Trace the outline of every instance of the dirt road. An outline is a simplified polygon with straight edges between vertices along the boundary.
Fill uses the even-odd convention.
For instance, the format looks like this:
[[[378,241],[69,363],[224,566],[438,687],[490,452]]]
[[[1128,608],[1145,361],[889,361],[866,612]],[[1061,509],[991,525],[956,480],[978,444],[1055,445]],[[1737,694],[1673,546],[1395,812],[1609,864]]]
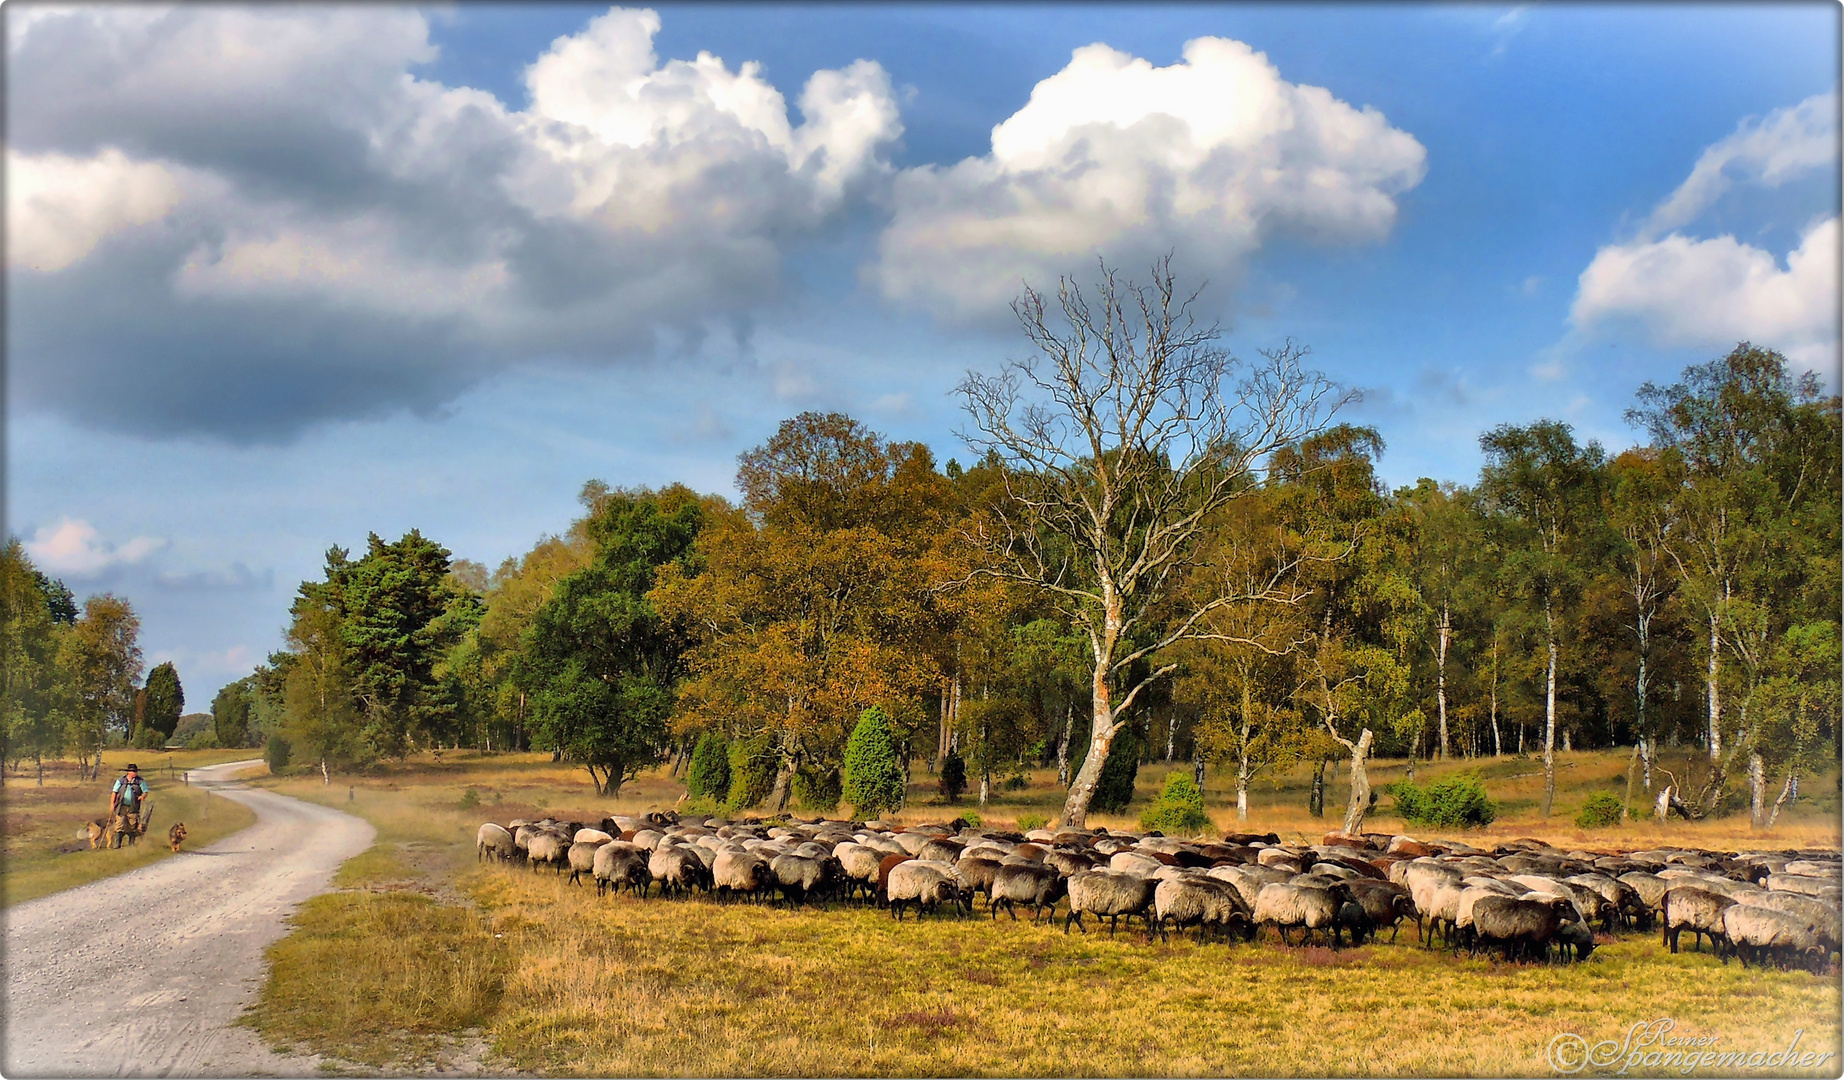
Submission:
[[[4,913],[6,993],[0,1067],[5,1076],[240,1076],[313,1074],[315,1058],[275,1056],[247,1028],[229,1027],[256,996],[264,970],[262,951],[286,931],[281,919],[305,899],[326,890],[336,867],[369,846],[376,832],[367,822],[338,811],[233,783],[226,778],[261,762],[241,762],[192,770],[192,781],[255,810],[257,824],[219,843],[115,877],[16,906]]]

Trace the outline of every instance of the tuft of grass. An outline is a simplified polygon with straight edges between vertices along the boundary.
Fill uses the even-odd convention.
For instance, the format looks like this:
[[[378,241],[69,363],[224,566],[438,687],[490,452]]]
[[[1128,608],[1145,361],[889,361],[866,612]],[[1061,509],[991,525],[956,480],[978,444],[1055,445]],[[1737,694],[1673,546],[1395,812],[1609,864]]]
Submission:
[[[243,1020],[267,1038],[377,1067],[430,1060],[451,1045],[453,1034],[477,1025],[498,1012],[508,953],[468,909],[401,892],[342,891],[310,899],[290,918],[296,930],[268,949],[269,974],[261,999]]]

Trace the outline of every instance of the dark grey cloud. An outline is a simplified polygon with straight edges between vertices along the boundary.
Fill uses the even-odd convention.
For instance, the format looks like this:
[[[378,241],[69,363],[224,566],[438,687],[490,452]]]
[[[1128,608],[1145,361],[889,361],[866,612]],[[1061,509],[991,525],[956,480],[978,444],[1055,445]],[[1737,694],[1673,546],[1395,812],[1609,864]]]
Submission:
[[[780,294],[780,253],[791,240],[823,228],[889,169],[881,156],[901,132],[887,79],[873,63],[815,75],[798,103],[806,122],[792,126],[790,102],[752,69],[655,59],[653,13],[613,10],[535,61],[532,110],[513,113],[490,94],[418,80],[416,70],[433,57],[423,16],[411,9],[353,6],[8,8],[8,343],[14,403],[96,426],[154,436],[198,434],[240,442],[286,440],[314,422],[435,409],[488,374],[528,360],[618,361],[746,321]]]

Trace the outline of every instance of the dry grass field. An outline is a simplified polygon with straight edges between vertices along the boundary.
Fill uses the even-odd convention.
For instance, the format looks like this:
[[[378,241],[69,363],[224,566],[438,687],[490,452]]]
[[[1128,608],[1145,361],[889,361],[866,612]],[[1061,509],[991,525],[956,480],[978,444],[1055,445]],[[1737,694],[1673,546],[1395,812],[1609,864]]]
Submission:
[[[11,905],[131,870],[172,855],[165,841],[166,830],[177,820],[187,824],[186,848],[202,847],[255,823],[255,814],[238,804],[185,785],[180,777],[186,769],[252,756],[250,749],[170,752],[107,751],[97,780],[80,782],[74,762],[46,762],[42,786],[32,770],[9,774],[0,798],[4,858],[0,862],[0,906]],[[139,844],[117,850],[91,851],[85,837],[84,822],[107,815],[110,787],[130,759],[142,767],[153,798],[151,829]]]
[[[363,1069],[455,1066],[464,1033],[485,1038],[488,1069],[571,1075],[1398,1075],[1553,1075],[1542,1055],[1552,1037],[1571,1030],[1592,1041],[1621,1037],[1635,1023],[1671,1017],[1678,1033],[1714,1037],[1716,1048],[1777,1051],[1800,1029],[1802,1050],[1839,1052],[1839,976],[1757,971],[1694,952],[1667,955],[1653,935],[1622,935],[1577,967],[1509,965],[1421,950],[1413,935],[1355,950],[1285,949],[1268,937],[1251,946],[1062,933],[1060,927],[943,918],[897,925],[879,910],[841,905],[825,910],[603,898],[543,871],[475,864],[471,836],[479,821],[544,814],[589,817],[673,806],[683,789],[662,774],[643,777],[614,802],[596,799],[585,775],[538,756],[462,754],[408,761],[324,786],[316,775],[259,779],[264,786],[355,811],[379,826],[379,843],[340,873],[341,890],[303,905],[293,933],[271,949],[272,975],[250,1022],[269,1040],[335,1055]],[[1838,846],[1836,777],[1814,785],[1771,834],[1751,836],[1746,819],[1577,831],[1572,815],[1590,792],[1624,787],[1625,758],[1584,752],[1565,758],[1556,813],[1546,825],[1534,812],[1541,781],[1530,759],[1419,767],[1418,779],[1474,765],[1501,806],[1500,822],[1464,837],[1474,843],[1531,834],[1568,847],[1627,848],[1663,843],[1759,847]],[[1304,813],[1304,770],[1260,787],[1247,828],[1313,839],[1337,823]],[[989,824],[1055,812],[1051,776],[986,808]],[[905,821],[940,820],[975,808],[927,805],[929,776],[918,771]],[[1163,766],[1141,770],[1141,802],[1156,793]],[[1367,828],[1402,830],[1400,820],[1381,812]],[[1400,777],[1402,763],[1383,764],[1377,783]],[[1219,827],[1234,826],[1234,808],[1212,811]],[[1134,825],[1140,802],[1126,815],[1102,824]],[[1833,1064],[1791,1075],[1836,1074]],[[1635,1076],[1679,1071],[1636,1066]],[[1227,801],[1213,776],[1212,804]]]

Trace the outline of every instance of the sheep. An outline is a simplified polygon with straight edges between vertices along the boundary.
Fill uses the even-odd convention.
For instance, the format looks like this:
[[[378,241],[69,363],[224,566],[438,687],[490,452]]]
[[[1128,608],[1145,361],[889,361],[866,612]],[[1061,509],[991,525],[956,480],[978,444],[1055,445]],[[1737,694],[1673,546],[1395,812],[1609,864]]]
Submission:
[[[794,854],[787,854],[776,857],[769,865],[782,896],[792,906],[804,902],[809,896],[817,893],[823,896],[829,893],[843,876],[837,860],[828,855],[820,858],[809,858]]]
[[[1002,864],[998,859],[964,855],[955,864],[957,878],[970,897],[983,892],[988,896],[989,910],[992,903],[993,881]]]
[[[1416,911],[1413,901],[1405,889],[1384,881],[1360,880],[1347,883],[1355,901],[1361,905],[1376,929],[1387,927],[1391,930],[1391,944],[1395,941],[1401,918],[1414,916]]]
[[[571,871],[569,883],[573,885],[578,884],[583,874],[593,874],[595,852],[610,841],[599,843],[587,841],[579,841],[571,844],[567,851],[567,861]]]
[[[1060,876],[1065,877],[1094,868],[1096,863],[1086,854],[1072,849],[1056,848],[1040,854],[1039,858],[1033,860],[1016,849],[1006,857],[1005,862],[1037,862],[1052,867]],[[1028,845],[1020,845],[1021,849]]]
[[[1252,911],[1258,894],[1262,886],[1271,883],[1288,881],[1293,876],[1280,869],[1255,865],[1216,867],[1207,872],[1207,876],[1225,881],[1237,889],[1247,907]]]
[[[1421,939],[1426,947],[1432,947],[1434,936],[1437,930],[1441,933],[1443,944],[1457,949],[1457,937],[1458,907],[1465,888],[1458,878],[1445,879],[1432,879],[1413,892],[1412,897],[1417,913],[1419,937],[1422,917],[1427,919],[1427,933]]]
[[[1000,903],[1004,905],[1015,922],[1016,918],[1015,905],[1021,903],[1032,905],[1033,923],[1037,922],[1046,909],[1052,909],[1067,892],[1066,880],[1052,868],[1046,865],[1026,862],[1017,864],[1002,864],[994,874],[989,895],[989,910],[994,920]]]
[[[1501,896],[1483,896],[1474,903],[1472,909],[1474,953],[1480,948],[1501,948],[1506,959],[1519,958],[1535,960],[1544,956],[1563,924],[1560,908],[1569,902],[1561,897],[1526,899]]]
[[[1151,925],[1147,910],[1153,902],[1154,884],[1149,878],[1100,870],[1091,870],[1072,875],[1067,881],[1069,908],[1064,927],[1066,935],[1072,920],[1086,934],[1083,914],[1093,914],[1099,918],[1111,918],[1110,937],[1116,932],[1121,915],[1127,916],[1130,926],[1133,915],[1139,915],[1151,931]]]
[[[1305,932],[1302,939],[1303,945],[1313,930],[1319,930],[1322,936],[1328,936],[1335,949],[1340,943],[1337,924],[1341,907],[1352,899],[1349,890],[1342,885],[1324,888],[1276,882],[1264,885],[1259,892],[1253,911],[1253,921],[1260,926],[1274,925],[1284,945],[1290,945],[1287,934],[1289,929],[1300,926]]]
[[[1767,875],[1766,885],[1769,890],[1798,893],[1823,899],[1829,895],[1835,897],[1840,891],[1838,880],[1831,878],[1782,873]]]
[[[1820,900],[1798,894],[1770,891],[1744,902],[1749,905],[1778,911],[1794,917],[1811,930],[1817,943],[1825,949],[1827,954],[1840,950],[1840,914],[1838,909]]]
[[[497,824],[489,822],[481,825],[477,832],[477,862],[483,859],[505,862],[515,861],[521,857],[511,832]]]
[[[1564,921],[1557,931],[1553,943],[1561,959],[1567,959],[1567,950],[1572,946],[1576,951],[1576,962],[1585,961],[1595,948],[1594,934],[1584,923]]]
[[[624,890],[630,890],[643,897],[651,881],[646,853],[631,843],[615,841],[597,846],[594,853],[591,871],[597,886],[598,897],[611,887],[617,895]]]
[[[886,855],[879,861],[876,888],[874,899],[880,906],[888,901],[888,880],[890,872],[898,865],[913,860],[912,856],[898,853]]]
[[[1167,940],[1167,927],[1173,925],[1178,927],[1195,926],[1200,939],[1206,927],[1215,928],[1219,933],[1240,925],[1246,938],[1254,928],[1250,912],[1233,886],[1207,876],[1187,875],[1160,881],[1154,890],[1153,905],[1154,916],[1148,935],[1150,941],[1155,927],[1161,940]]]
[[[1107,868],[1110,872],[1135,874],[1141,876],[1150,876],[1159,870],[1164,864],[1159,860],[1141,852],[1123,851],[1111,856]]]
[[[663,894],[689,893],[700,887],[709,892],[712,884],[710,870],[688,845],[670,845],[655,848],[648,860],[648,871],[652,878],[661,884]]]
[[[1595,890],[1612,906],[1617,917],[1641,930],[1649,928],[1651,910],[1633,886],[1606,874],[1596,873],[1577,875],[1566,879],[1569,883],[1583,886]]]
[[[711,867],[714,887],[719,899],[728,899],[740,894],[746,894],[753,899],[759,899],[761,893],[775,881],[768,862],[752,852],[725,850],[717,853]]]
[[[1771,956],[1783,967],[1790,967],[1795,957],[1802,959],[1815,972],[1821,969],[1828,952],[1817,940],[1809,928],[1795,916],[1772,909],[1737,903],[1722,911],[1722,931],[1726,939],[1725,964],[1728,952],[1734,952],[1746,967],[1751,957],[1760,965]]]
[[[915,906],[919,919],[924,912],[933,912],[944,902],[965,907],[961,889],[949,875],[945,873],[932,861],[909,859],[891,868],[886,889],[892,916],[901,922],[904,906],[911,905]]]
[[[930,834],[916,832],[905,832],[892,835],[892,840],[904,853],[912,857],[918,856],[924,847],[934,839]]]
[[[573,831],[572,843],[581,843],[585,842],[598,844],[612,841],[616,837],[605,831],[594,828],[587,827]]]
[[[1663,941],[1672,953],[1677,953],[1679,936],[1684,929],[1691,929],[1696,936],[1697,944],[1700,952],[1702,939],[1707,935],[1714,945],[1722,940],[1722,912],[1736,902],[1727,897],[1692,886],[1675,886],[1665,893]]]
[[[952,863],[958,861],[964,850],[964,846],[956,841],[947,839],[932,839],[921,848],[916,854],[918,858],[941,861]]]
[[[844,842],[834,848],[833,857],[839,860],[846,878],[848,899],[861,889],[868,895],[874,896],[876,891],[878,864],[884,854],[869,845],[853,842]]]
[[[554,865],[559,876],[567,862],[568,842],[553,832],[540,831],[532,835],[527,846],[527,854],[534,872],[542,865]]]

